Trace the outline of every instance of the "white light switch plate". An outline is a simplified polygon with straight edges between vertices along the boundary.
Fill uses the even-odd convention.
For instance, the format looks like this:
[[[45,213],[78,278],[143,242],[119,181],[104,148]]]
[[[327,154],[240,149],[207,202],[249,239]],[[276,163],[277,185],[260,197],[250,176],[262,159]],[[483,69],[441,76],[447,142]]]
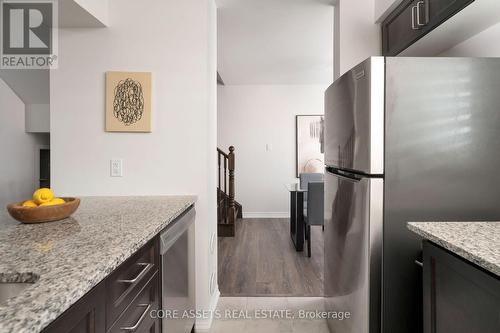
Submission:
[[[110,162],[110,176],[113,177],[122,177],[123,175],[123,160],[121,159],[112,159]]]

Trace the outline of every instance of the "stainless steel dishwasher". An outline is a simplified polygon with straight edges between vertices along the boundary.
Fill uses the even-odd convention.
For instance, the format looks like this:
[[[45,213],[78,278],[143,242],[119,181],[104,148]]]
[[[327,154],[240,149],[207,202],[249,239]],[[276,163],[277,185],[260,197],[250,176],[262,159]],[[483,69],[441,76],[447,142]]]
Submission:
[[[195,311],[195,257],[194,253],[195,249],[195,226],[194,222],[196,213],[194,207],[191,207],[168,226],[166,230],[162,232],[160,236],[161,242],[160,250],[161,252],[162,308],[167,315],[163,318],[162,327],[162,333],[187,333],[191,332],[195,321],[193,316]]]

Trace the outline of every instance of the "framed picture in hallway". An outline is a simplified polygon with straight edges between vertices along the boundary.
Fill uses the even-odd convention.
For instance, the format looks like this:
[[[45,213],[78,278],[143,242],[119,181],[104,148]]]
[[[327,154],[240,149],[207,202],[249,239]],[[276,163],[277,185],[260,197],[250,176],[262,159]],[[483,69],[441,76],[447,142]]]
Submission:
[[[106,132],[151,132],[151,73],[147,72],[106,72]]]
[[[324,117],[323,115],[296,115],[296,177],[299,177],[299,173],[323,173],[324,167],[324,148],[323,139]]]

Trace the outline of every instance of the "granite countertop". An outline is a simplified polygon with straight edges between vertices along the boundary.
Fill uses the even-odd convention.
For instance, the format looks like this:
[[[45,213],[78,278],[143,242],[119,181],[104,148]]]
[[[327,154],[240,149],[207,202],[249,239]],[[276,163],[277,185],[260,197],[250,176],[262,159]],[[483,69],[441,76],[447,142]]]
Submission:
[[[35,282],[18,295],[0,304],[0,332],[24,333],[39,332],[112,272],[117,267],[151,239],[197,200],[194,196],[146,196],[142,197],[83,197],[79,208],[72,217],[61,221],[32,225],[23,225],[12,219],[4,209],[0,214],[0,282]]]
[[[412,231],[425,238],[466,259],[500,277],[500,222],[410,222],[407,227]]]

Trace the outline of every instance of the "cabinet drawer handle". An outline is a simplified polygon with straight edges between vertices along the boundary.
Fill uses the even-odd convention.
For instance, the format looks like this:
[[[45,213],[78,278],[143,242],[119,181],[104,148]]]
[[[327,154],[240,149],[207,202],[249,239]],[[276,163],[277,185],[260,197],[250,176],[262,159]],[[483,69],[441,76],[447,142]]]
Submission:
[[[421,15],[421,11],[420,13],[421,6],[425,5],[424,1],[421,1],[417,2],[416,8],[417,26],[422,27],[420,26],[424,26],[429,22],[423,23],[421,23],[421,19],[420,21]],[[426,15],[427,18],[427,13],[425,13]]]
[[[415,259],[414,263],[419,266],[422,267],[423,267],[423,262],[416,260]]]
[[[140,325],[145,318],[151,307],[151,304],[139,304],[138,306],[142,307],[146,307],[146,308],[139,318],[137,322],[133,326],[125,327],[120,327],[121,330],[128,331],[135,331]]]
[[[417,6],[413,6],[411,10],[411,12],[412,20],[411,18],[412,28],[414,30],[418,30],[421,29],[417,26],[416,25],[415,19],[417,10]]]
[[[138,281],[143,278],[143,277],[153,266],[153,264],[151,263],[137,263],[137,265],[141,266],[145,266],[144,267],[138,275],[134,278],[129,280],[125,279],[116,280],[118,281],[116,282],[123,283],[128,283],[132,284],[137,282]]]

